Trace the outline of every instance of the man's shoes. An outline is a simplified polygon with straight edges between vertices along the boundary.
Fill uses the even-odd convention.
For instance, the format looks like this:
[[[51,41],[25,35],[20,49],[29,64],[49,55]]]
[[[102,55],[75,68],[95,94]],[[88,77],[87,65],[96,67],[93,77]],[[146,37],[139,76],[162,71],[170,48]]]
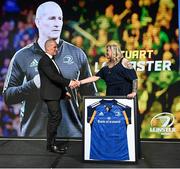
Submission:
[[[65,151],[69,148],[68,147],[64,145],[61,145],[60,148],[61,149]]]
[[[63,154],[67,151],[66,150],[65,148],[59,148],[55,145],[50,145],[52,146],[47,146],[47,150],[50,152],[59,153],[59,154]]]

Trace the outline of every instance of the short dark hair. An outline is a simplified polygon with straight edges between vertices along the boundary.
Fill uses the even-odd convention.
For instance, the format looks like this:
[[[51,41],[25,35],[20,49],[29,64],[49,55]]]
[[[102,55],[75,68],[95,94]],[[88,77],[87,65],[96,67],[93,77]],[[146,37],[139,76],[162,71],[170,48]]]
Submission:
[[[51,38],[52,39],[48,39],[45,43],[44,48],[45,46],[45,50],[47,50],[48,47],[51,42],[55,42],[56,43],[55,39]]]

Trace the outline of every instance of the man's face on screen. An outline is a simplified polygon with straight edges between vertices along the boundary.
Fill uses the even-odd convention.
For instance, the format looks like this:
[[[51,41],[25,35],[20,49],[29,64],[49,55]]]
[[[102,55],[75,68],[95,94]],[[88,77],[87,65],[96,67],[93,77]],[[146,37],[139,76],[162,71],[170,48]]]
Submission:
[[[56,39],[60,37],[61,32],[63,24],[63,19],[62,10],[56,6],[54,7],[52,8],[54,9],[49,9],[45,8],[44,12],[43,10],[43,15],[39,18],[38,25],[39,34],[42,34],[40,35],[47,39],[52,38]]]

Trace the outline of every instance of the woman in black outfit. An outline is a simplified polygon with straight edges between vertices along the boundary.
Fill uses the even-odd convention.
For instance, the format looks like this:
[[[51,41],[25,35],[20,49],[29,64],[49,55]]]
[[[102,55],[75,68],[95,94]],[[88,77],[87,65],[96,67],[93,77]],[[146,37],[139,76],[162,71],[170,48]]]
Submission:
[[[127,59],[122,56],[120,47],[117,42],[111,41],[106,45],[107,53],[106,51],[106,56],[108,59],[107,65],[100,69],[101,70],[95,74],[97,75],[81,80],[80,83],[81,85],[99,80],[100,78],[104,80],[105,81],[107,86],[106,93],[107,96],[126,96],[129,98],[133,98],[136,96],[137,90],[137,77],[136,73],[131,64]]]

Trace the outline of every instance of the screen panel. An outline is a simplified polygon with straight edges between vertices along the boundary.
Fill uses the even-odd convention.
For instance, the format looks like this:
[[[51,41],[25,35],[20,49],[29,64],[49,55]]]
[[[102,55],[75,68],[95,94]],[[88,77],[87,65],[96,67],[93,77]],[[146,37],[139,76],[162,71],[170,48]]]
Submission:
[[[106,1],[98,0],[100,1],[90,0],[86,1],[82,0],[77,1],[73,0],[65,1],[56,1],[62,8],[64,14],[63,18],[64,22],[61,38],[83,49],[87,55],[93,76],[97,72],[98,72],[107,60],[105,57],[105,46],[108,42],[113,40],[119,42],[124,57],[130,60],[138,76],[138,100],[141,128],[141,139],[176,139],[180,138],[179,133],[179,102],[180,98],[179,83],[179,50],[178,3],[180,1],[172,0],[167,1],[157,0],[148,1],[142,0],[130,1],[132,0],[118,1],[110,0]],[[1,7],[1,19],[0,24],[1,28],[0,35],[0,53],[1,93],[3,90],[5,78],[9,67],[9,63],[16,51],[33,42],[38,38],[38,31],[34,23],[35,13],[37,8],[43,1],[34,1],[28,2],[12,0],[3,0]],[[0,135],[3,137],[17,137],[21,136],[20,125],[22,117],[20,113],[21,103],[18,104],[6,105],[1,94],[0,98],[0,109],[1,113],[0,120]],[[101,79],[95,83],[101,96],[105,95],[106,85]],[[94,6],[92,9],[92,3]]]

